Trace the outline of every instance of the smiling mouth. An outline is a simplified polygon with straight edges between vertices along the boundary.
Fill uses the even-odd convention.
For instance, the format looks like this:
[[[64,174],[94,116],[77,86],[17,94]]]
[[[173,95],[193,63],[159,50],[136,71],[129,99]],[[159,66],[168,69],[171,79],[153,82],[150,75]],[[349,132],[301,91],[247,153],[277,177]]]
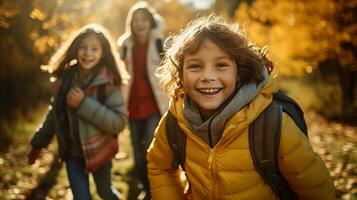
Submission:
[[[136,27],[137,32],[138,31],[141,31],[145,30],[145,27]]]
[[[223,89],[221,88],[204,88],[200,89],[198,89],[196,90],[202,94],[207,95],[214,95],[221,91]]]
[[[83,63],[90,63],[94,61],[95,60],[82,59],[81,59]]]

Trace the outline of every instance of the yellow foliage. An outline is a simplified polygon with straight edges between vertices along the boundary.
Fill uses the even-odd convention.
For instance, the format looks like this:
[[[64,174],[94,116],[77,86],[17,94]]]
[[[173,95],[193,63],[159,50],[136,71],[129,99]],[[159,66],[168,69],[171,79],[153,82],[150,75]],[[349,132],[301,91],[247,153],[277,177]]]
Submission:
[[[336,23],[333,19],[336,11],[336,7],[334,1],[330,0],[322,1],[307,1],[271,0],[257,0],[251,5],[243,3],[235,13],[235,20],[244,26],[250,38],[260,46],[268,45],[270,50],[270,54],[273,61],[279,70],[279,73],[285,75],[300,75],[308,72],[317,67],[318,62],[331,56],[331,52],[338,53],[340,38],[350,39],[351,34],[339,34]]]
[[[47,52],[49,48],[50,49],[54,49],[58,44],[56,43],[58,42],[54,37],[48,36],[42,36],[44,37],[40,37],[35,40],[34,45],[37,50],[37,51],[39,54],[43,54]]]
[[[46,16],[45,15],[40,9],[35,8],[31,13],[30,16],[32,19],[36,19],[41,21],[45,19]]]
[[[5,0],[0,7],[0,27],[3,28],[7,28],[11,25],[10,24],[8,20],[8,19],[16,15],[20,12],[20,9],[18,4],[14,4],[14,3],[8,0]]]

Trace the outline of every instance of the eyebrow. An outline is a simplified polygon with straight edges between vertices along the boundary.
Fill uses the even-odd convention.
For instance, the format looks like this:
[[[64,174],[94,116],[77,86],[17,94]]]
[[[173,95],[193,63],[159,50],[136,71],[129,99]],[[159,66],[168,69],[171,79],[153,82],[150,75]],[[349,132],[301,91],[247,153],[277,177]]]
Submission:
[[[213,58],[216,60],[228,59],[231,60],[231,57],[227,56],[220,56]],[[190,58],[186,60],[187,62],[192,61],[201,61],[202,59],[197,57],[194,57]]]

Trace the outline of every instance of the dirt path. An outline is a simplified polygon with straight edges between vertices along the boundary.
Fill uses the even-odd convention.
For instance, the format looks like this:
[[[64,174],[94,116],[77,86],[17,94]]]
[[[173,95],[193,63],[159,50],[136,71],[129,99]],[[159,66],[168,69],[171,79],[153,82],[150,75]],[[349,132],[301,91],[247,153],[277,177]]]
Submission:
[[[0,199],[44,199],[44,195],[48,199],[71,199],[71,193],[64,168],[59,165],[51,165],[57,147],[53,143],[47,152],[44,153],[42,159],[31,166],[27,165],[26,160],[26,154],[29,149],[28,145],[29,137],[17,138],[16,143],[10,145],[9,151],[0,154]],[[309,126],[309,138],[316,152],[320,154],[325,161],[334,179],[337,190],[338,199],[357,199],[357,127],[353,127],[334,122],[330,122],[313,112],[306,113],[306,119]],[[113,165],[113,180],[114,184],[123,194],[126,199],[133,199],[137,191],[135,188],[135,183],[132,179],[132,171],[133,161],[128,130],[120,136],[120,143],[122,150],[129,156],[119,159],[115,159]],[[90,191],[96,191],[93,186]],[[99,199],[96,195],[93,199]]]

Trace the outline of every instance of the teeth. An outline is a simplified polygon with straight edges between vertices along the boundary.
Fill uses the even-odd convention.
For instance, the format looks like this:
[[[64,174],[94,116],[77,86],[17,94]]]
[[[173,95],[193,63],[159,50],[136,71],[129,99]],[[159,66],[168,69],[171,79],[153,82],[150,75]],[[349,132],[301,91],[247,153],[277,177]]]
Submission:
[[[208,89],[200,89],[199,91],[203,93],[212,94],[218,93],[217,92],[221,89],[216,89],[210,88]]]

